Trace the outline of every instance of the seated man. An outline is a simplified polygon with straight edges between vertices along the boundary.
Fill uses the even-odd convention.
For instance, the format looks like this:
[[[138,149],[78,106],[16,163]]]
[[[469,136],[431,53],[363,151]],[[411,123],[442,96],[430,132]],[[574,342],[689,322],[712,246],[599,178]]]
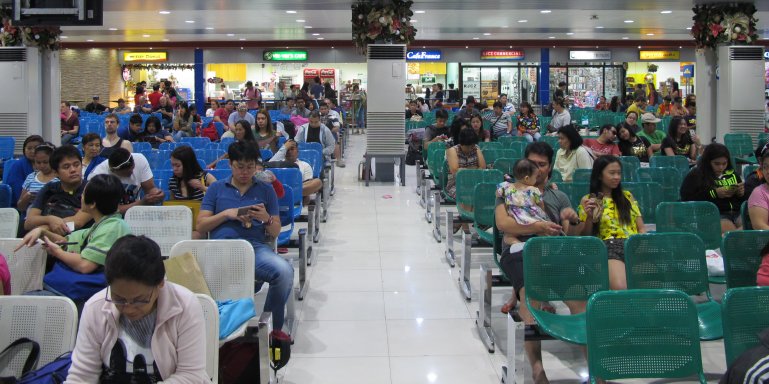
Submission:
[[[118,106],[113,109],[112,112],[113,113],[120,115],[125,114],[133,112],[132,111],[126,104],[124,99],[121,98],[117,100],[117,102]]]
[[[284,115],[291,115],[295,107],[295,101],[293,97],[289,96],[285,98],[285,105],[281,106],[280,113]]]
[[[73,229],[78,229],[86,227],[91,223],[92,216],[81,210],[81,197],[86,183],[82,180],[82,159],[78,150],[74,146],[65,145],[54,150],[50,158],[49,162],[59,181],[47,183],[38,193],[34,201],[28,210],[26,219],[24,223],[24,229],[28,231],[41,227],[59,235],[65,235],[72,232],[67,223],[72,221]]]
[[[296,97],[296,107],[292,110],[291,115],[294,116],[298,116],[306,118],[310,118],[309,117],[311,111],[310,110],[306,108],[306,103],[304,99],[300,97]]]
[[[123,139],[132,142],[144,141],[142,139],[145,135],[143,125],[143,121],[142,117],[138,114],[133,114],[129,120],[129,125],[128,129],[123,131],[119,132],[119,136]]]
[[[238,121],[245,120],[249,122],[253,128],[256,124],[255,117],[248,112],[247,106],[244,102],[237,105],[237,110],[231,113],[228,118],[228,125],[230,129],[235,126]]]
[[[311,195],[312,196],[323,188],[322,181],[318,178],[314,178],[314,173],[312,167],[308,163],[298,159],[298,148],[297,143],[293,140],[288,140],[283,146],[270,160],[270,162],[284,161],[292,164],[296,164],[302,173],[302,179],[303,183],[302,188],[302,192],[305,204],[309,203]]]
[[[153,175],[148,162],[144,155],[139,153],[132,154],[123,148],[118,148],[109,156],[108,160],[101,163],[94,169],[89,177],[89,180],[100,174],[112,174],[118,177],[124,188],[121,198],[119,212],[123,214],[130,208],[135,205],[154,205],[163,201],[164,197],[163,191],[155,187]],[[139,200],[139,188],[144,192],[144,197]]]
[[[307,143],[314,142],[321,143],[323,147],[322,151],[325,159],[325,161],[331,161],[331,157],[335,150],[336,145],[336,141],[330,129],[321,123],[320,113],[317,111],[312,111],[309,116],[309,122],[301,126],[297,131],[295,137],[296,143]]]
[[[269,283],[269,290],[265,301],[264,312],[272,312],[273,329],[278,332],[282,329],[285,315],[285,306],[293,287],[293,269],[290,263],[273,252],[270,240],[278,237],[281,228],[278,200],[273,187],[255,177],[260,154],[256,146],[242,141],[231,144],[227,150],[232,172],[230,177],[217,181],[210,185],[202,202],[197,221],[197,229],[201,234],[209,232],[211,239],[243,239],[249,241],[253,247],[255,254],[255,279]]]
[[[476,104],[476,99],[472,96],[468,96],[466,100],[465,106],[457,113],[456,117],[458,117],[469,121],[471,117],[475,114],[481,113],[475,108]]]
[[[29,247],[35,246],[38,240],[43,241],[48,252],[56,261],[51,271],[43,279],[43,290],[30,292],[31,295],[50,295],[65,296],[73,300],[79,308],[95,293],[105,288],[107,284],[103,272],[103,267],[106,255],[116,240],[125,235],[130,234],[130,229],[117,211],[122,189],[120,180],[112,175],[98,175],[90,180],[83,191],[82,209],[94,218],[95,224],[87,229],[83,229],[73,232],[65,237],[48,230],[37,228],[29,232],[15,250],[25,245]]]
[[[142,96],[139,99],[139,103],[134,107],[133,113],[139,113],[148,114],[153,112],[152,104],[149,101],[146,97]]]
[[[616,128],[610,124],[606,124],[601,127],[599,131],[599,137],[596,139],[588,138],[583,140],[583,146],[589,149],[593,155],[594,158],[606,155],[621,156],[619,148],[615,143],[616,135]]]
[[[129,152],[133,152],[133,147],[130,141],[124,139],[118,135],[117,130],[118,132],[119,121],[117,115],[111,113],[106,116],[104,121],[106,134],[102,141],[102,148],[101,156],[107,158],[108,158],[113,151],[118,148],[123,148]]]
[[[92,102],[87,105],[86,104],[85,111],[88,111],[87,112],[99,114],[107,110],[107,108],[99,102],[99,96],[93,96],[92,101]]]
[[[319,111],[322,124],[331,129],[332,134],[336,143],[334,153],[334,157],[336,160],[337,167],[344,167],[345,165],[341,157],[341,147],[339,140],[341,129],[341,119],[337,112],[330,109],[326,103],[320,105]]]

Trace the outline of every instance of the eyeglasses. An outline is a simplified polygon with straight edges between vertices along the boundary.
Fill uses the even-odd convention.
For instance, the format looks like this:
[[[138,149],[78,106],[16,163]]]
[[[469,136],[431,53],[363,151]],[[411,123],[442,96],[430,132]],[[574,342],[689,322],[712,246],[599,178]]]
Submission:
[[[149,304],[155,292],[156,288],[155,286],[147,299],[139,299],[131,301],[123,299],[116,299],[112,298],[111,293],[111,289],[109,285],[105,293],[105,301],[113,304],[117,306],[141,306]]]
[[[235,164],[231,164],[231,168],[240,171],[254,171],[256,168],[257,164],[256,162],[240,163],[239,162]]]
[[[122,163],[114,167],[110,167],[110,168],[112,171],[116,171],[120,170],[124,168],[128,168],[131,165],[133,165],[133,158],[132,156],[128,156],[130,157]]]

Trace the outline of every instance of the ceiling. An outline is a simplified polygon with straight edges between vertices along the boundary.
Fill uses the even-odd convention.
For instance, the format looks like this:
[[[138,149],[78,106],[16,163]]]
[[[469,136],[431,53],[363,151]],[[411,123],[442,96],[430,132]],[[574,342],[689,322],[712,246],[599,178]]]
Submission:
[[[503,1],[415,0],[412,9],[416,12],[412,19],[418,31],[416,45],[421,41],[478,41],[479,46],[483,41],[508,42],[522,40],[550,41],[566,44],[570,41],[601,40],[618,42],[622,40],[641,41],[691,41],[687,28],[692,24],[693,0],[515,0]],[[334,41],[349,42],[351,33],[351,0],[304,1],[298,0],[155,0],[104,0],[104,25],[100,27],[64,27],[64,43],[173,43],[194,42],[235,44],[245,42],[285,41],[322,43]],[[756,0],[759,35],[769,39],[769,1]]]

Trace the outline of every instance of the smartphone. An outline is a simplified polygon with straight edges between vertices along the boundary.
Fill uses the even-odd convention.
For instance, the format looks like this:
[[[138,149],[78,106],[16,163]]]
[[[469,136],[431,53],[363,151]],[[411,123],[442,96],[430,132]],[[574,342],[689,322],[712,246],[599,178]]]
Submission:
[[[253,207],[247,206],[249,207],[242,207],[238,209],[237,216],[245,216],[249,215],[249,210]]]

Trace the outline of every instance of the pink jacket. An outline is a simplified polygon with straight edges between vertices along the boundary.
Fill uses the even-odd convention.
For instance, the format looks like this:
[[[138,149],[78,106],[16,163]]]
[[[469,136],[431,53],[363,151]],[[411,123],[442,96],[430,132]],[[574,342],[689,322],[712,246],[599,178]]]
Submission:
[[[151,349],[164,383],[171,384],[186,384],[211,383],[205,370],[206,358],[205,327],[202,309],[195,295],[184,287],[166,281],[160,291],[157,303],[157,316],[155,329],[151,342]],[[75,347],[72,357],[72,364],[65,383],[97,383],[102,370],[102,363],[109,360],[110,353],[117,340],[119,332],[118,326],[119,312],[113,304],[105,301],[106,289],[92,296],[85,305],[81,318]]]

